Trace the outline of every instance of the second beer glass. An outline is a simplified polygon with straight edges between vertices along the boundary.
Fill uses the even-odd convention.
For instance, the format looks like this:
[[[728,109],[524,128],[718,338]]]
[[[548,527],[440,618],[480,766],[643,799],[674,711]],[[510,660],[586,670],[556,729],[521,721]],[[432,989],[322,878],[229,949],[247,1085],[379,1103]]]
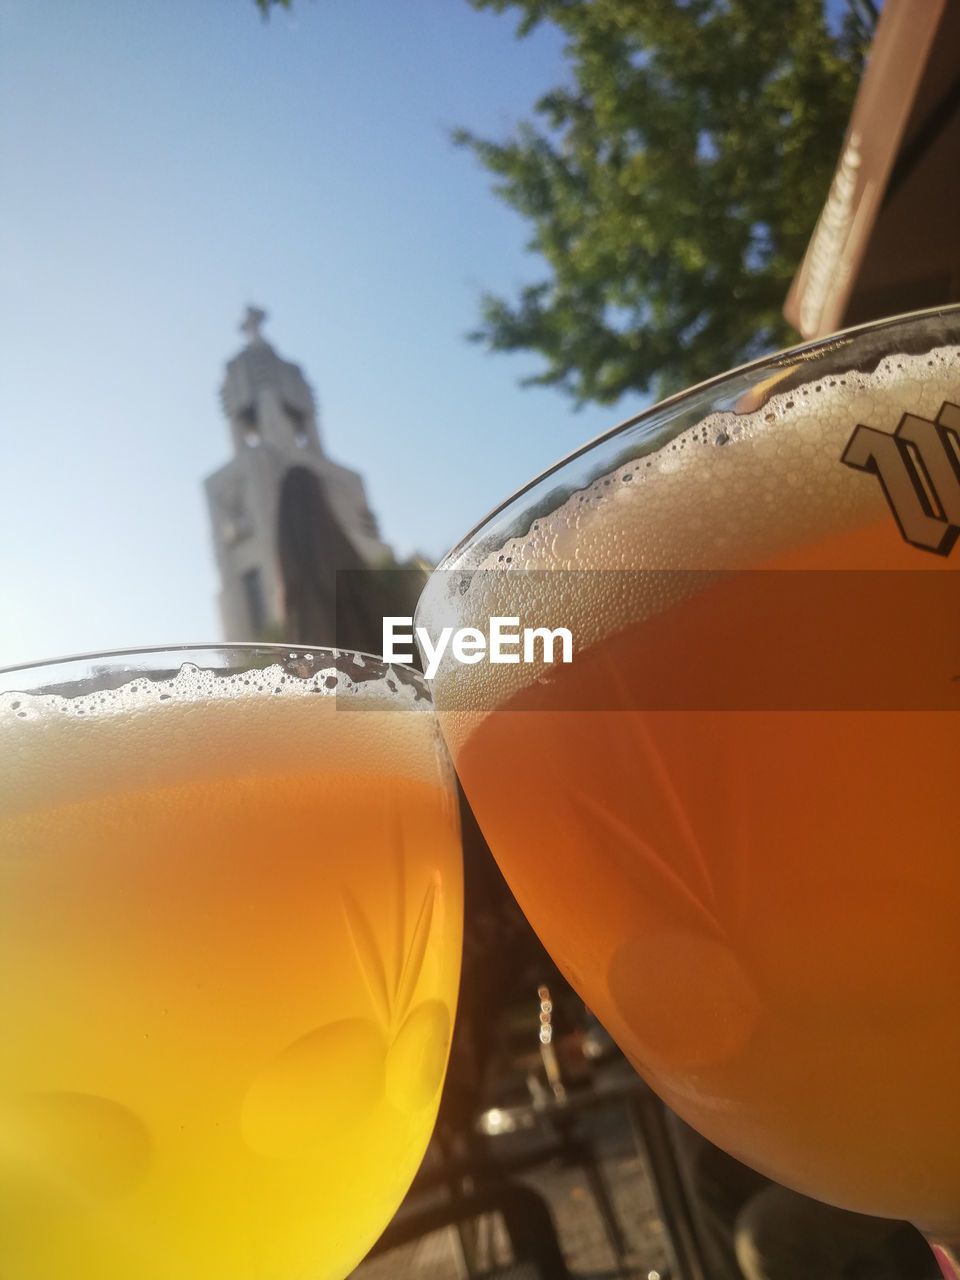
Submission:
[[[955,1013],[960,974],[957,748],[960,695],[955,541],[960,531],[960,314],[955,309],[882,324],[759,363],[668,402],[573,455],[492,515],[444,561],[421,602],[418,624],[484,627],[494,614],[545,629],[568,626],[576,644],[572,663],[445,664],[433,684],[441,719],[469,800],[520,904],[573,985],[668,1104],[717,1144],[780,1181],[848,1208],[915,1221],[934,1238],[960,1229],[960,1022]]]

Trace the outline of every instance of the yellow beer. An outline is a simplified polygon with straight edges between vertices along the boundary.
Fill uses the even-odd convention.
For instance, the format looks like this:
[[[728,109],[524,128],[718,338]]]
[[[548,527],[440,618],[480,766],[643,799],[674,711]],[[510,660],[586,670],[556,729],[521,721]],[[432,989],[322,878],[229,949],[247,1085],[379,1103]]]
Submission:
[[[428,1141],[439,1100],[454,1012],[462,928],[457,816],[450,776],[437,754],[433,716],[372,688],[351,711],[316,678],[299,680],[277,668],[226,677],[194,671],[82,697],[0,695],[0,1028],[0,1233],[3,1280],[341,1280],[372,1243],[407,1189]]]

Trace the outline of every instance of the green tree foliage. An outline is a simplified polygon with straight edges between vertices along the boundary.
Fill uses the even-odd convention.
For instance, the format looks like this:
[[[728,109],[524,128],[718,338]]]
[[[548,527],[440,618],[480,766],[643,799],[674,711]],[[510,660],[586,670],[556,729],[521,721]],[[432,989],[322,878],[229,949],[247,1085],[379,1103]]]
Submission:
[[[529,247],[547,259],[549,278],[525,287],[514,303],[485,294],[480,328],[471,336],[497,351],[533,350],[546,357],[547,369],[526,382],[557,385],[581,401],[612,402],[629,389],[663,395],[777,347],[794,338],[780,311],[827,192],[861,73],[866,34],[851,17],[838,35],[827,28],[821,0],[468,0],[476,9],[519,10],[521,37],[542,21],[553,22],[566,34],[571,80],[535,103],[537,123],[522,123],[507,142],[487,141],[464,129],[454,134],[496,178],[495,192],[534,225]]]

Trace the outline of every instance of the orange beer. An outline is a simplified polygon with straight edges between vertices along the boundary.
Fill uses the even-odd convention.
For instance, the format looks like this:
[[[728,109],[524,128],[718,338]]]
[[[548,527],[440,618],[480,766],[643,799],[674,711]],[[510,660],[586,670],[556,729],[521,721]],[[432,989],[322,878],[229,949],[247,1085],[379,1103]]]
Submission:
[[[437,578],[420,611],[476,626],[489,613],[572,630],[578,649],[570,666],[445,666],[433,689],[467,796],[521,906],[566,975],[657,1092],[706,1137],[779,1181],[843,1206],[943,1229],[960,1217],[960,1031],[954,1002],[960,981],[958,720],[960,659],[955,560],[906,542],[878,473],[844,464],[841,457],[860,424],[892,435],[907,413],[934,423],[945,405],[960,404],[960,346],[955,345],[885,358],[867,371],[832,372],[829,359],[787,370],[791,388],[738,399],[757,408],[717,412],[671,433],[663,427],[685,404],[666,409],[639,447],[621,431],[599,443],[592,479],[565,487],[563,467],[504,509],[440,567],[480,571]],[[931,495],[932,533],[950,520]],[[543,491],[570,493],[544,515]],[[960,440],[942,430],[936,437],[951,450]],[[731,396],[721,385],[699,403]],[[498,527],[523,531],[498,541]]]
[[[429,701],[402,700],[379,679],[350,694],[336,669],[305,679],[273,666],[229,675],[195,669],[78,696],[0,694],[0,728],[4,765],[0,794],[0,1232],[4,1280],[297,1280],[306,1275],[341,1280],[369,1247],[402,1198],[426,1147],[438,1104],[454,1013],[461,931],[460,855],[453,776],[439,755]]]

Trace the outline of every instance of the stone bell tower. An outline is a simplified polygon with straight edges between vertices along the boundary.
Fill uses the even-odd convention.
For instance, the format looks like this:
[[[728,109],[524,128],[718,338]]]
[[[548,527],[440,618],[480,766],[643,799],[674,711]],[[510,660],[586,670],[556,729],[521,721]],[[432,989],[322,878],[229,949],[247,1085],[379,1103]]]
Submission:
[[[267,314],[251,306],[240,328],[248,340],[244,349],[228,363],[220,395],[232,438],[234,458],[204,481],[221,583],[220,608],[225,640],[237,641],[263,638],[292,639],[285,631],[286,607],[279,541],[282,490],[288,477],[306,481],[320,494],[337,531],[331,540],[330,557],[351,562],[322,566],[331,576],[336,568],[378,564],[390,560],[390,548],[380,540],[377,523],[369,507],[361,475],[329,460],[322,449],[312,391],[298,366],[281,358],[260,333]],[[322,545],[310,554],[323,559]],[[326,637],[317,637],[317,643],[331,643]]]

